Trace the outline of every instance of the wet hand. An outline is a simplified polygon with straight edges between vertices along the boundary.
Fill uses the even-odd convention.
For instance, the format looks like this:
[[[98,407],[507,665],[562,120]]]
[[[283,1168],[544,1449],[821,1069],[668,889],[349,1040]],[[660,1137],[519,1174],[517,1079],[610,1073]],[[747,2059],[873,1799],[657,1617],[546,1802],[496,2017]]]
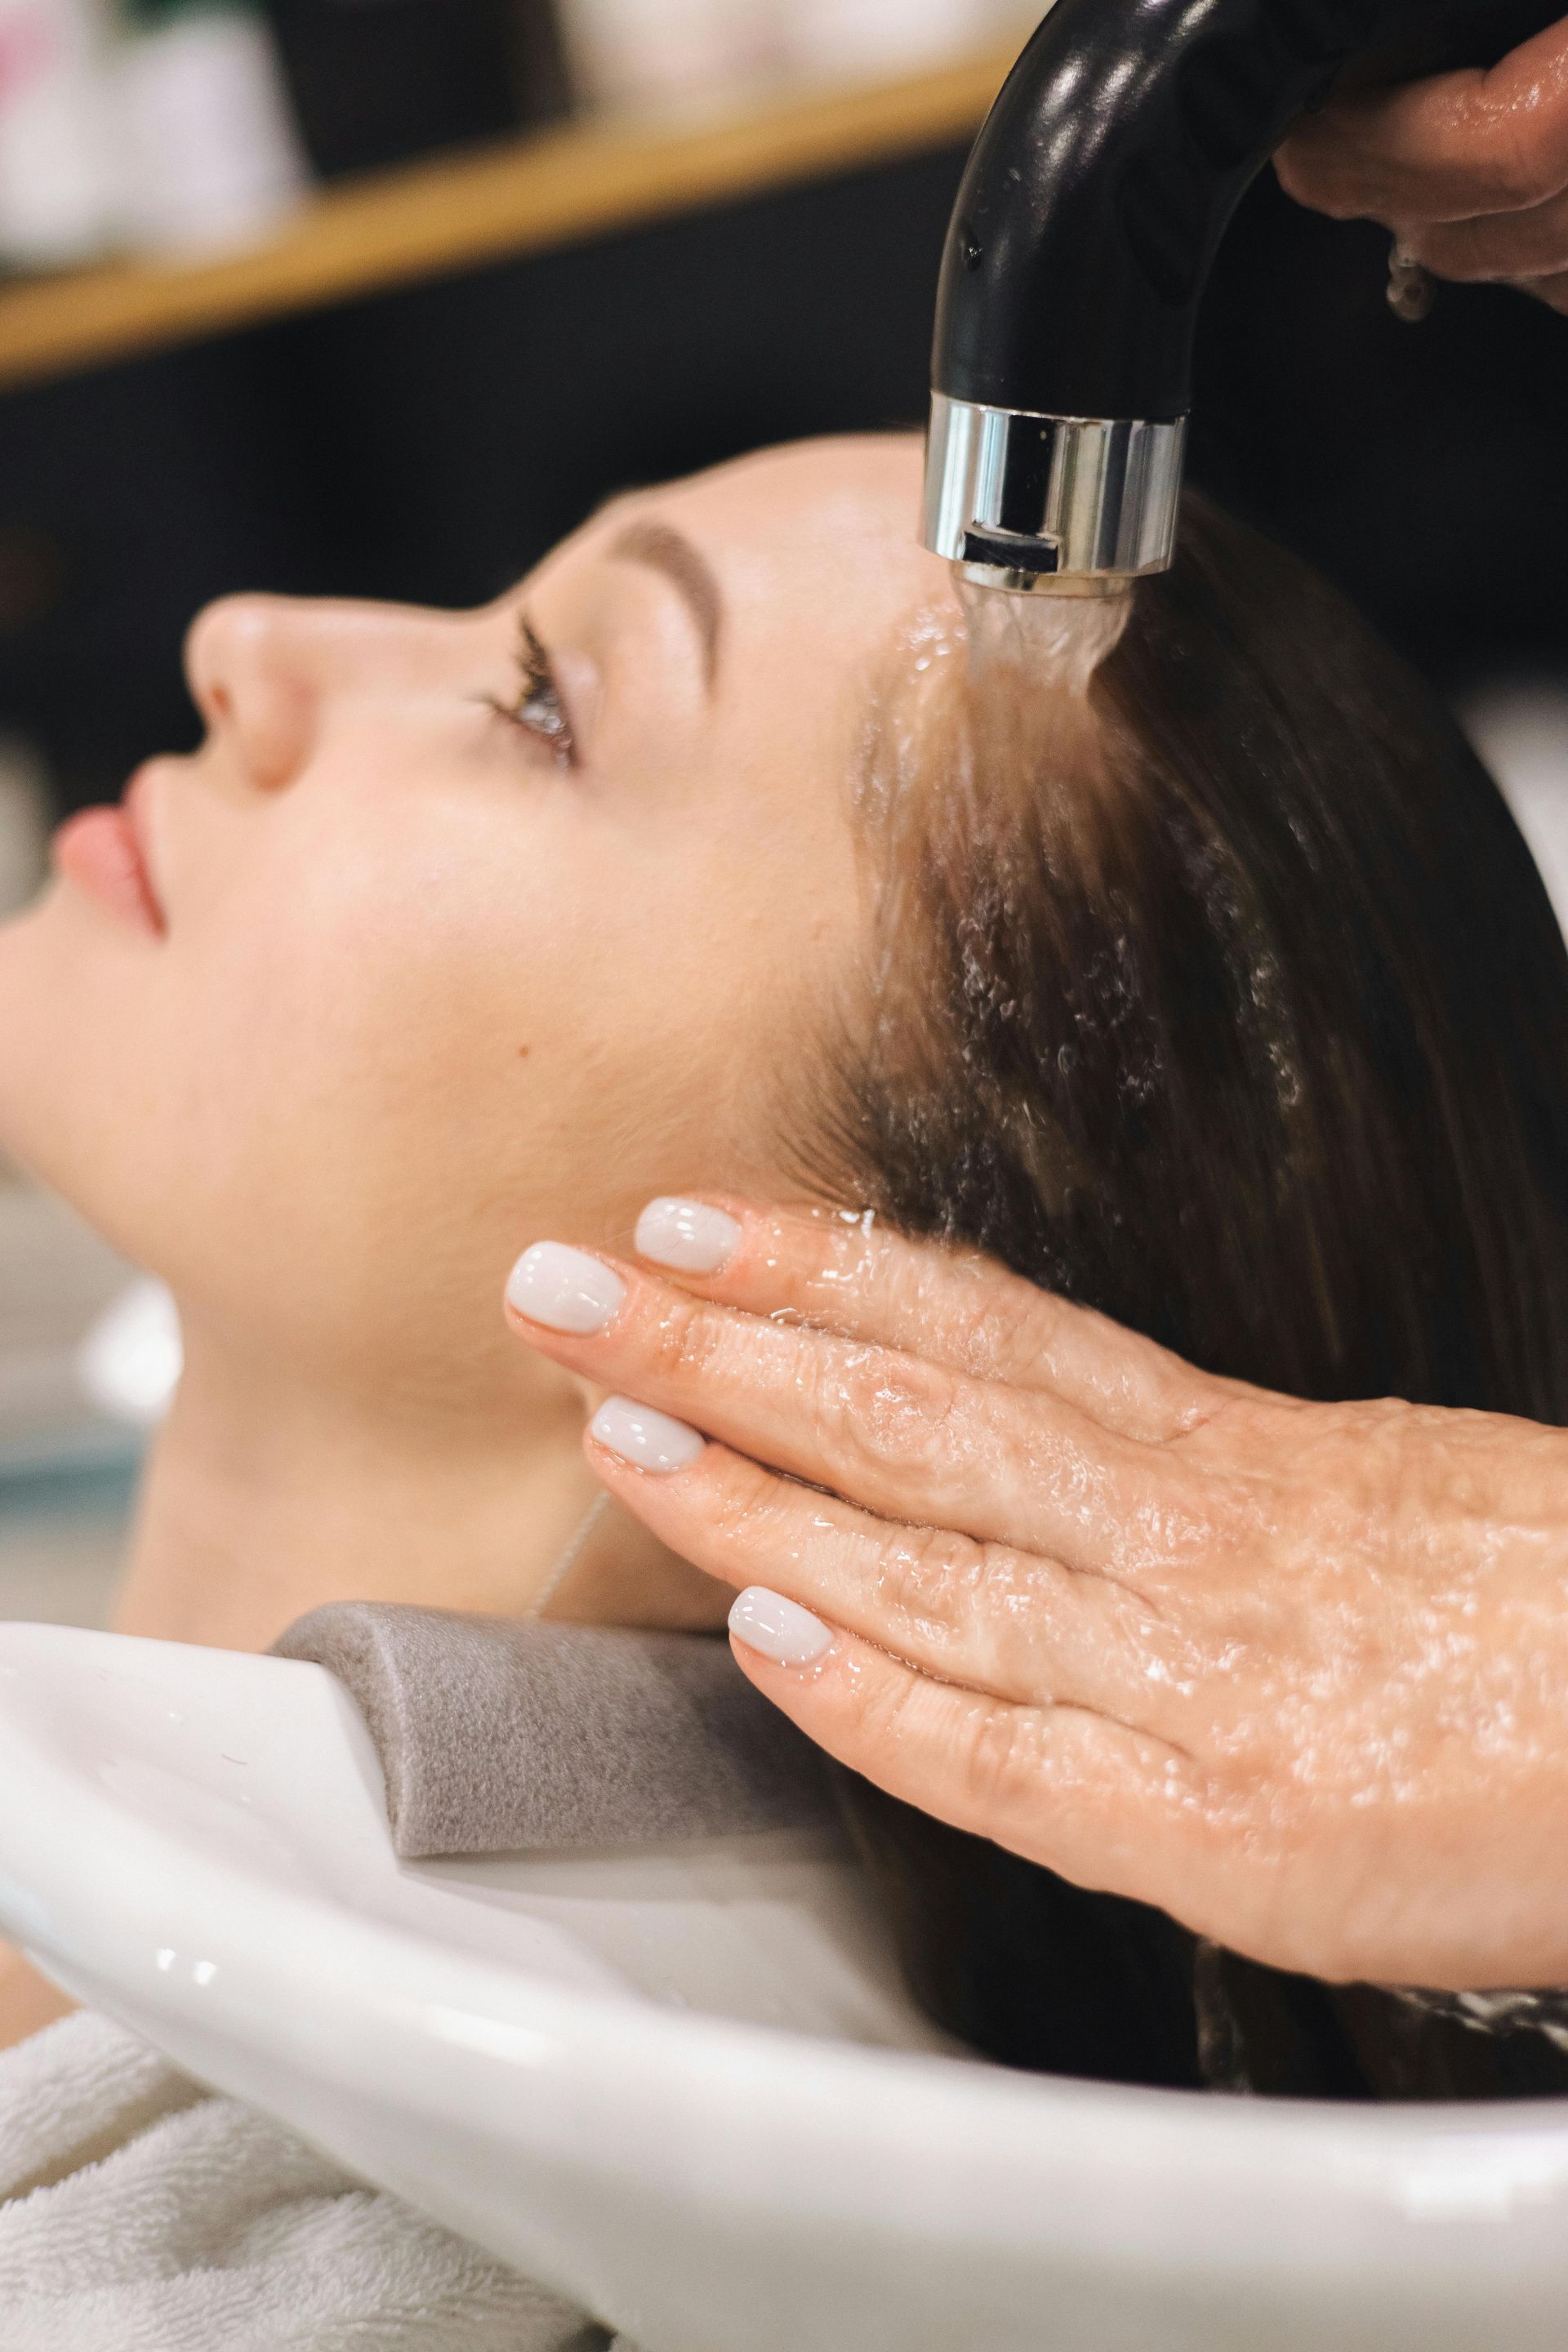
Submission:
[[[1568,311],[1568,18],[1518,48],[1492,70],[1447,73],[1390,91],[1354,91],[1302,123],[1275,158],[1286,192],[1305,205],[1337,218],[1371,216],[1394,230],[1405,253],[1442,278],[1509,281]]]
[[[1079,1882],[1161,1906],[1192,1929],[1266,1962],[1325,1977],[1458,1989],[1568,1983],[1568,1435],[1500,1417],[1378,1403],[1307,1404],[1215,1377],[976,1258],[903,1241],[862,1221],[727,1204],[655,1203],[637,1226],[643,1267],[545,1244],[521,1260],[508,1294],[518,1336],[613,1394],[589,1430],[588,1454],[605,1485],[676,1552],[743,1592],[731,1621],[741,1665],[825,1749],[897,1796]]]

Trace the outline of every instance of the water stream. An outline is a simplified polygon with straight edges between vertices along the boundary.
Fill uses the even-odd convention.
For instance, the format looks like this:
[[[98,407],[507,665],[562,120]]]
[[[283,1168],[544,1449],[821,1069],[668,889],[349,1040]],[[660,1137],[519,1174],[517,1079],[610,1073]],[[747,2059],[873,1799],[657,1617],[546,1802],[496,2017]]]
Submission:
[[[976,677],[1001,667],[1025,669],[1079,696],[1086,694],[1095,672],[1119,644],[1131,615],[1134,602],[1130,589],[1110,594],[1074,595],[1046,593],[1022,595],[975,584],[955,565],[956,590],[964,613],[970,664]]]

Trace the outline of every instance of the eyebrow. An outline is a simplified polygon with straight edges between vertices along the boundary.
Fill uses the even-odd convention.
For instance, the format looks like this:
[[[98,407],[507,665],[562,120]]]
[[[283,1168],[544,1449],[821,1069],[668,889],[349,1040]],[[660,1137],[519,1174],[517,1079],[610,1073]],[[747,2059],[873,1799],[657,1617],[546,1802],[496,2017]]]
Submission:
[[[686,535],[667,523],[639,519],[618,535],[608,551],[610,559],[639,563],[661,573],[670,581],[688,604],[703,643],[705,683],[710,694],[717,678],[724,620],[724,604],[718,580],[707,559]]]

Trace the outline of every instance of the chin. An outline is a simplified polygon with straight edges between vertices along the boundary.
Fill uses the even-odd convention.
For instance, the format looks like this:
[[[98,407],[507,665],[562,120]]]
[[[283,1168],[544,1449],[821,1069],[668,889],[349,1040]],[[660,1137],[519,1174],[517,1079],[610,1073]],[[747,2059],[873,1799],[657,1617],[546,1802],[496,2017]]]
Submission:
[[[130,1214],[117,1181],[112,1157],[92,1150],[90,1139],[75,1131],[69,1119],[51,1118],[48,1106],[16,1100],[0,1068],[0,1173],[6,1161],[60,1200],[122,1256],[138,1265],[147,1264],[134,1214]]]
[[[58,888],[24,915],[0,926],[0,1153],[60,1196],[121,1250],[135,1250],[116,1205],[135,1192],[139,1139],[149,1137],[148,1088],[132,1084],[136,1056],[127,1054],[125,993],[119,976],[98,966],[91,930]]]

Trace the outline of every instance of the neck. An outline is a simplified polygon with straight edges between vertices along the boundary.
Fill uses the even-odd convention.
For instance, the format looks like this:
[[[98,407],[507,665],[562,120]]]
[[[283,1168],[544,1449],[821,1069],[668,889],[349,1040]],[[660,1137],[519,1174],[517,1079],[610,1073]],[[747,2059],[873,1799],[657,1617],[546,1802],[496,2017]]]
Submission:
[[[722,1622],[713,1586],[663,1551],[618,1510],[594,1511],[598,1491],[582,1458],[583,1394],[542,1367],[496,1410],[441,1408],[285,1377],[187,1331],[186,1375],[149,1465],[114,1625],[121,1632],[234,1649],[264,1649],[298,1616],[330,1601],[359,1598],[515,1617],[539,1612],[586,1621],[695,1626]]]

